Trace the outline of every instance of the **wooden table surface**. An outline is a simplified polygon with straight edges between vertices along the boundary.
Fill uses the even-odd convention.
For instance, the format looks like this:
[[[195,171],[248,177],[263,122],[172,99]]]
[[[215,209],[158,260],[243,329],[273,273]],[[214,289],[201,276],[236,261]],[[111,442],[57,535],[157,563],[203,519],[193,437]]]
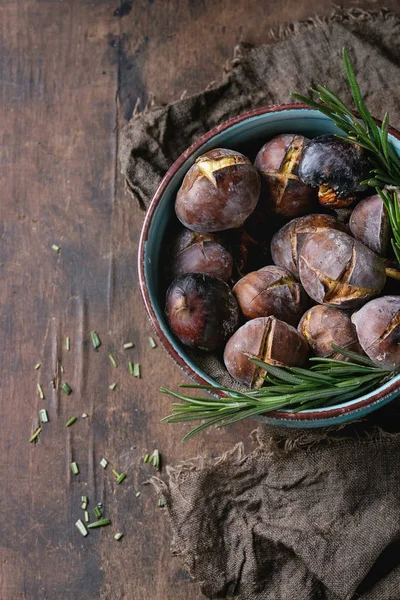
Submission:
[[[182,446],[180,439],[188,427],[160,424],[160,418],[168,412],[170,402],[157,391],[162,383],[174,387],[182,381],[182,375],[160,346],[151,350],[147,339],[151,332],[139,294],[136,267],[136,251],[143,214],[124,189],[117,158],[119,129],[129,118],[138,96],[144,106],[151,92],[164,102],[198,91],[220,76],[222,64],[232,56],[232,49],[239,38],[256,43],[266,42],[269,29],[285,22],[331,12],[330,0],[235,0],[137,0],[133,2],[70,0],[2,0],[0,7],[0,212],[0,297],[1,349],[0,356],[2,419],[0,447],[0,600],[66,600],[70,599],[195,600],[203,596],[169,550],[171,533],[155,494],[145,482],[155,470],[141,461],[145,452],[159,448],[165,465],[202,453],[217,456],[238,441],[247,439],[255,424],[247,423],[222,431],[210,431]],[[88,495],[91,508],[100,501],[113,524],[82,538],[73,523],[82,516],[81,495]],[[41,407],[50,414],[37,443],[28,444]],[[129,359],[142,364],[142,380],[129,376],[127,365]],[[97,330],[103,342],[99,352],[93,352],[89,331]],[[122,484],[117,486],[111,467],[128,475]],[[68,381],[74,391],[69,397],[60,390],[60,381]],[[66,421],[85,412],[90,416],[66,428]],[[78,462],[81,474],[74,476],[69,469],[72,461]],[[105,471],[98,465],[103,456],[111,462]],[[117,370],[108,361],[109,351],[117,358]],[[45,400],[38,398],[37,383],[43,386]],[[132,340],[134,349],[123,351],[122,344]],[[119,543],[112,537],[117,530],[125,533]],[[375,8],[380,4],[371,0],[361,6]],[[396,11],[397,0],[386,0],[388,6]],[[59,254],[50,249],[53,243],[62,247]],[[349,0],[342,4],[359,7],[361,3]],[[66,351],[65,338],[70,337],[70,351]],[[118,387],[112,392],[108,387],[113,381]]]

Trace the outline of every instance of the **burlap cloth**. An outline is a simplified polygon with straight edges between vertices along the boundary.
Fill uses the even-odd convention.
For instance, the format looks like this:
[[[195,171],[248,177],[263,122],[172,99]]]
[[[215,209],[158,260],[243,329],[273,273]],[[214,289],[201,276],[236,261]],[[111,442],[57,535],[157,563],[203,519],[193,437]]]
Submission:
[[[394,402],[367,420],[337,432],[284,432],[266,428],[257,434],[256,450],[244,457],[242,444],[215,462],[201,458],[167,469],[168,481],[152,480],[164,499],[173,534],[173,547],[208,598],[234,598],[241,600],[400,600],[400,456],[398,408]],[[217,124],[244,111],[263,105],[290,102],[290,91],[304,92],[319,83],[330,85],[345,101],[350,101],[341,61],[341,49],[345,45],[351,53],[364,96],[372,113],[379,117],[388,109],[393,126],[400,126],[400,20],[386,11],[370,13],[355,9],[344,12],[338,10],[328,19],[313,19],[284,28],[275,34],[275,43],[253,48],[241,45],[220,84],[196,96],[165,106],[150,106],[134,115],[121,136],[120,157],[128,188],[143,207],[147,206],[161,178],[172,163],[195,139]]]

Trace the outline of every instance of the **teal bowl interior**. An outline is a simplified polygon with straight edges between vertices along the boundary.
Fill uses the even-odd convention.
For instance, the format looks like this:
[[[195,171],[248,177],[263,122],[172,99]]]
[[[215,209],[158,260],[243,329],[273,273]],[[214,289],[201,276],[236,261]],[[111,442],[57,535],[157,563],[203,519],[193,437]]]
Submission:
[[[161,249],[167,229],[176,218],[174,210],[175,197],[185,174],[197,157],[207,151],[217,147],[224,147],[240,151],[254,161],[256,153],[265,142],[281,133],[298,133],[310,138],[318,135],[339,133],[340,131],[329,118],[314,110],[295,108],[289,108],[284,110],[274,111],[255,116],[250,116],[217,133],[199,147],[177,168],[172,167],[167,175],[168,182],[151,215],[151,220],[144,224],[147,230],[143,245],[141,261],[143,261],[142,282],[147,291],[147,303],[150,303],[153,310],[151,317],[182,361],[196,374],[210,384],[217,383],[195,364],[182,344],[175,338],[170,330],[164,314],[164,296],[160,289],[159,274],[165,260]],[[288,418],[294,414],[282,411],[279,417],[265,416],[263,420],[280,425],[294,427],[317,427],[341,423],[361,417],[388,402],[400,393],[400,374],[394,379],[373,392],[351,401],[325,409],[316,409],[296,414],[303,415],[310,412],[308,420]],[[400,155],[400,141],[394,135],[389,136],[396,150]],[[393,386],[394,381],[399,385]]]

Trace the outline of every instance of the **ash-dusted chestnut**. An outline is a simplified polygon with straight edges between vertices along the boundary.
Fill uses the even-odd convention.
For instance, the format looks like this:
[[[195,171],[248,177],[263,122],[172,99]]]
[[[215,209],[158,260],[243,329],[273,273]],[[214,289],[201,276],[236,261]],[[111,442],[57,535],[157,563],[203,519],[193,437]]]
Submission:
[[[344,232],[329,229],[307,236],[300,253],[299,264],[300,280],[307,294],[318,303],[332,305],[342,309],[350,309],[359,307],[374,296],[380,293],[385,284],[386,278],[384,264],[374,252]]]
[[[183,344],[205,350],[214,350],[222,346],[237,328],[239,315],[239,310],[236,300],[227,284],[221,280],[206,274],[195,273],[184,275],[175,279],[168,289],[167,293],[165,310],[171,329]]]
[[[390,235],[390,223],[388,214],[379,195],[378,194],[362,199],[352,212],[349,223],[350,229],[354,237],[379,255],[385,255],[388,247]]]
[[[237,282],[233,289],[234,294],[241,310],[246,319],[253,319],[266,316],[273,316],[292,325],[297,324],[307,305],[307,298],[302,287],[288,270],[274,266],[267,266],[257,271],[251,272]]]
[[[240,227],[255,208],[260,194],[260,177],[256,169],[248,158],[238,152],[227,149],[219,148],[210,151],[199,157],[186,174],[176,199],[175,209],[178,219],[188,228],[199,233],[220,231]]]
[[[310,211],[316,199],[315,189],[301,182],[297,174],[299,162],[305,144],[308,140],[304,137],[296,134],[283,134],[274,138],[265,144],[258,153],[255,161],[255,165],[266,183],[269,194],[269,206],[275,213],[285,217],[297,217]]]
[[[173,249],[172,271],[174,278],[187,273],[205,273],[226,281],[231,280],[233,265],[233,260],[230,253],[219,238],[212,234],[204,234],[185,229],[177,236]]]
[[[294,327],[274,317],[261,317],[250,321],[238,329],[228,342],[225,348],[224,355],[225,366],[232,377],[241,384],[250,387],[261,387],[266,371],[256,366],[249,358],[256,358],[275,366],[305,366],[309,352],[307,343]]]
[[[303,244],[307,235],[328,229],[334,229],[342,231],[346,231],[346,227],[331,216],[323,214],[313,214],[294,219],[281,228],[273,237],[271,243],[271,254],[274,263],[291,271],[297,278],[299,277],[298,266],[298,258]]]
[[[323,135],[310,140],[304,148],[299,165],[298,174],[301,181],[310,186],[318,188],[318,197],[321,204],[331,207],[343,207],[351,205],[355,201],[357,193],[366,188],[360,183],[368,178],[371,167],[364,150],[359,146],[332,135]]]
[[[351,319],[355,326],[360,343],[363,349],[370,359],[379,366],[390,369],[395,369],[400,367],[400,296],[384,296],[379,298],[372,300],[366,304],[358,311],[352,315]]]
[[[317,305],[309,309],[303,316],[298,326],[298,331],[304,337],[316,356],[333,358],[339,360],[346,360],[343,355],[334,351],[331,344],[334,344],[350,351],[363,354],[363,352],[358,340],[355,328],[351,321],[350,317],[346,312],[330,306],[324,305]]]

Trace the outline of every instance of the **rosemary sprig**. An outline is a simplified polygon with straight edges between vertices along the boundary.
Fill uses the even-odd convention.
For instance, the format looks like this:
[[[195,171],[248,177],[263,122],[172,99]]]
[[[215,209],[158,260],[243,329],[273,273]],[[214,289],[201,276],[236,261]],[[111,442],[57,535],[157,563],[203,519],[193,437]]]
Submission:
[[[361,117],[356,117],[352,112],[331,89],[326,86],[318,85],[316,89],[311,89],[317,100],[295,93],[290,94],[294,99],[306,104],[331,118],[335,125],[347,135],[337,135],[349,142],[357,144],[365,149],[371,164],[370,178],[363,183],[376,188],[376,191],[381,197],[389,216],[393,236],[391,242],[397,260],[400,265],[400,212],[398,196],[400,185],[400,158],[388,138],[389,116],[386,111],[380,128],[378,127],[363,100],[351,61],[347,50],[343,48],[343,60],[347,78],[356,109]],[[385,189],[385,185],[390,187]]]
[[[161,391],[181,401],[172,403],[172,413],[162,420],[171,423],[190,421],[204,421],[183,437],[184,441],[212,425],[223,427],[248,418],[277,410],[288,409],[293,412],[340,403],[356,398],[379,386],[396,375],[399,371],[391,371],[377,366],[368,358],[333,345],[334,351],[343,355],[348,361],[317,357],[310,359],[313,364],[309,370],[292,367],[283,368],[270,365],[256,359],[249,359],[266,372],[265,378],[266,385],[260,389],[241,392],[219,386],[186,384],[180,387],[207,390],[223,390],[227,396],[218,399],[210,397],[195,397],[175,392],[163,387]]]

